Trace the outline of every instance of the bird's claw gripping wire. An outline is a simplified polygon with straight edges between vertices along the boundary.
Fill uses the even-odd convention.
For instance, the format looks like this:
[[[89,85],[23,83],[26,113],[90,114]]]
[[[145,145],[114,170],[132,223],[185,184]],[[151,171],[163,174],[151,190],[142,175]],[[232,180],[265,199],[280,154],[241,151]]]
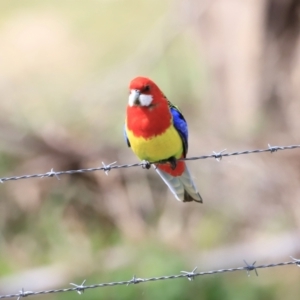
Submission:
[[[172,157],[155,162],[158,164],[169,164],[172,170],[175,170],[177,166],[177,160],[173,155]]]
[[[183,271],[179,271],[182,273],[186,276],[189,281],[193,281],[195,276],[197,273],[194,272],[198,269],[197,268],[196,266],[192,271],[193,272]]]
[[[84,280],[81,285],[78,285],[74,283],[70,283],[71,286],[72,284],[75,288],[76,292],[80,295],[84,293],[86,287],[84,285],[86,281],[87,280]]]
[[[228,149],[223,149],[222,151],[218,152],[213,151],[213,154],[215,155],[213,155],[215,159],[219,162],[222,160],[223,154],[221,154],[227,150]]]
[[[112,166],[116,163],[118,162],[116,161],[107,165],[103,162],[102,161],[103,169],[104,171],[107,176],[108,176],[109,171],[110,171]]]
[[[256,276],[258,276],[257,269],[255,266],[256,261],[251,265],[249,265],[244,259],[244,263],[246,264],[246,268],[245,266],[247,272],[248,278],[250,275],[250,271],[253,271],[254,269]]]
[[[144,159],[141,163],[142,168],[145,169],[150,169],[151,167],[151,163],[149,161],[145,160]]]
[[[172,171],[173,170],[175,170],[177,165],[177,161],[175,157],[170,157],[167,161],[170,163]]]

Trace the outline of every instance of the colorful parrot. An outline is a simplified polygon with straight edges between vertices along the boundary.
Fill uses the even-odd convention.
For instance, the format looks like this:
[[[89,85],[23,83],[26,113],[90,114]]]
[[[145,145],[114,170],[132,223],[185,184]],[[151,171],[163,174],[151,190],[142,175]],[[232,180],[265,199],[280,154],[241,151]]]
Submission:
[[[125,138],[128,144],[139,159],[150,162],[167,161],[167,163],[158,163],[154,165],[156,171],[167,185],[178,201],[186,202],[195,201],[199,203],[203,202],[201,197],[194,184],[188,169],[184,161],[178,161],[176,159],[185,158],[188,150],[188,129],[187,124],[182,114],[177,107],[168,101],[157,85],[150,79],[143,77],[137,77],[131,81],[129,87],[130,91],[125,124]]]

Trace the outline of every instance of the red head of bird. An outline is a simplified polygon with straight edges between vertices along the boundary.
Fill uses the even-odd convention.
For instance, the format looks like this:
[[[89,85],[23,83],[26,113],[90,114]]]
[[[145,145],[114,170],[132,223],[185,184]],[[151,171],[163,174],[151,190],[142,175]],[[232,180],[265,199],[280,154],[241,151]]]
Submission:
[[[131,81],[129,86],[130,92],[129,101],[128,105],[132,107],[135,106],[152,107],[162,102],[168,102],[165,100],[163,94],[155,83],[151,80],[145,77],[136,77]]]
[[[135,77],[130,83],[129,87],[130,91],[127,109],[127,124],[128,128],[134,130],[136,135],[146,137],[154,136],[162,133],[170,126],[172,119],[167,100],[157,85],[151,80],[145,77]]]

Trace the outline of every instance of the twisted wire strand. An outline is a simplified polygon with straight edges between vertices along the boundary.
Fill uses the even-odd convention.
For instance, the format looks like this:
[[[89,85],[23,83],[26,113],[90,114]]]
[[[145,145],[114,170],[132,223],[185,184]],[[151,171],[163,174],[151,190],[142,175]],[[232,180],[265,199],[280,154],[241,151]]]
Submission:
[[[183,271],[179,274],[147,278],[139,278],[134,275],[131,280],[119,281],[104,283],[95,284],[89,285],[85,285],[86,279],[79,285],[73,283],[69,283],[75,287],[56,289],[40,291],[25,291],[23,287],[18,293],[5,295],[0,295],[0,299],[11,298],[17,298],[17,300],[20,300],[21,298],[36,295],[42,295],[56,293],[70,292],[74,291],[78,293],[78,294],[82,294],[85,290],[90,289],[123,285],[137,284],[142,283],[164,280],[169,280],[181,278],[186,278],[191,281],[198,276],[202,276],[225,273],[230,272],[242,271],[246,271],[248,276],[250,276],[250,271],[254,271],[258,277],[257,269],[270,268],[282,266],[292,265],[296,265],[300,268],[300,260],[292,257],[292,261],[282,262],[278,263],[266,264],[255,266],[256,261],[252,264],[248,264],[244,259],[246,266],[239,267],[199,272],[196,272],[197,268],[196,266],[191,272]]]
[[[107,176],[108,172],[113,169],[127,168],[138,167],[149,168],[151,164],[158,163],[166,163],[166,161],[150,162],[143,161],[139,163],[116,165],[116,161],[107,165],[103,162],[101,167],[87,168],[75,170],[59,171],[53,171],[53,167],[49,172],[37,174],[33,174],[17,176],[5,177],[0,178],[0,183],[3,183],[7,181],[14,181],[24,179],[38,178],[51,177],[55,177],[59,180],[59,175],[67,175],[80,174],[90,172],[100,171],[104,171]],[[226,148],[220,152],[213,152],[213,154],[193,157],[185,158],[179,160],[191,161],[203,159],[213,158],[219,161],[224,157],[243,155],[268,152],[273,153],[277,151],[290,150],[300,148],[300,145],[278,146],[270,146],[268,143],[268,148],[264,149],[248,150],[226,153],[225,152]]]

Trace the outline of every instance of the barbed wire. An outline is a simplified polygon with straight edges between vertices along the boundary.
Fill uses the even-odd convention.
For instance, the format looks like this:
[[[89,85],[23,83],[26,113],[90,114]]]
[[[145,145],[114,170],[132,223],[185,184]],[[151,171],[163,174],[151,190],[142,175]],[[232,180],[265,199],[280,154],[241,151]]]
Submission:
[[[136,284],[156,281],[165,280],[169,280],[181,278],[186,278],[190,281],[193,281],[195,277],[209,275],[240,271],[246,271],[248,276],[250,276],[250,272],[253,271],[255,272],[256,276],[258,276],[257,269],[279,267],[279,266],[296,265],[300,268],[300,259],[297,259],[291,256],[292,260],[285,262],[261,265],[255,266],[256,261],[252,264],[248,264],[244,259],[245,266],[233,268],[221,269],[208,271],[198,272],[196,266],[191,272],[185,271],[181,271],[180,274],[163,276],[147,278],[139,278],[134,275],[130,280],[123,281],[119,281],[103,283],[89,285],[85,285],[86,279],[81,284],[69,283],[75,287],[40,291],[27,291],[22,288],[17,294],[0,295],[0,299],[11,298],[17,298],[17,300],[20,300],[21,298],[36,295],[42,295],[56,293],[70,292],[74,291],[81,295],[85,290],[104,287],[125,285]]]
[[[18,293],[5,295],[0,295],[0,299],[11,298],[16,298],[19,300],[24,297],[36,295],[42,295],[55,293],[70,292],[75,291],[79,294],[82,294],[85,290],[103,287],[122,285],[126,285],[157,281],[162,280],[168,280],[182,278],[186,278],[191,281],[197,276],[201,276],[231,272],[242,271],[246,271],[249,277],[252,270],[258,277],[257,269],[268,268],[291,265],[296,265],[300,268],[300,259],[297,259],[291,256],[292,260],[286,262],[267,264],[255,266],[256,262],[249,264],[244,260],[246,266],[232,268],[212,270],[210,271],[197,272],[197,266],[190,272],[182,270],[180,274],[146,278],[139,278],[134,275],[131,280],[102,283],[89,285],[85,285],[86,279],[81,284],[69,283],[74,287],[39,291],[27,291],[22,288]],[[38,174],[26,175],[0,178],[0,183],[11,180],[16,180],[33,178],[54,177],[54,176],[59,180],[60,175],[70,174],[68,175],[97,171],[104,171],[107,176],[110,169],[137,167],[149,168],[154,162],[141,161],[143,162],[131,164],[115,165],[116,162],[106,165],[103,161],[101,167],[63,171],[55,172],[52,168],[49,172]],[[248,150],[236,152],[225,153],[226,149],[225,149],[220,152],[213,152],[213,154],[186,158],[180,160],[198,160],[202,159],[213,158],[219,161],[224,157],[249,154],[269,152],[272,153],[281,150],[288,150],[300,148],[300,145],[280,146],[272,146],[268,145],[268,148],[264,149]],[[160,161],[154,163],[164,163],[167,161]]]
[[[7,181],[26,179],[34,178],[55,177],[60,180],[59,176],[69,174],[69,175],[78,174],[97,171],[104,171],[106,175],[113,169],[127,168],[136,167],[142,167],[146,169],[150,168],[152,164],[159,163],[166,163],[167,161],[150,162],[146,161],[141,161],[143,162],[130,164],[115,165],[116,161],[107,165],[102,161],[102,167],[89,168],[74,170],[60,171],[56,171],[52,168],[49,172],[37,174],[25,175],[8,177],[4,177],[0,178],[0,183]],[[213,154],[193,157],[184,158],[180,159],[186,161],[199,160],[204,159],[213,158],[219,161],[224,157],[243,155],[249,154],[269,152],[272,153],[279,151],[295,149],[300,147],[300,145],[280,146],[272,146],[268,143],[268,148],[264,149],[248,150],[233,152],[229,153],[225,153],[226,149],[219,152],[213,151]]]

